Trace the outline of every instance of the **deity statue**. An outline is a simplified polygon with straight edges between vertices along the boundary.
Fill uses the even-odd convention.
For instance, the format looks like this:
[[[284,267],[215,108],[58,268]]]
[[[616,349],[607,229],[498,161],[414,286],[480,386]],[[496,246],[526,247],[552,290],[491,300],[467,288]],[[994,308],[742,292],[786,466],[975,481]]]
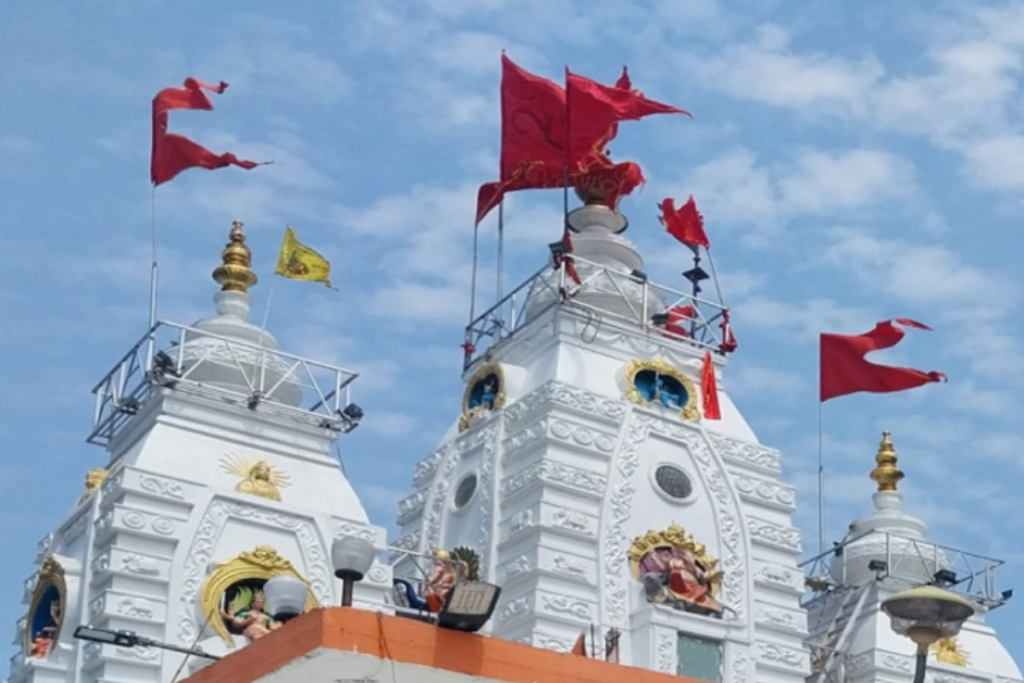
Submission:
[[[86,473],[84,480],[84,484],[86,489],[79,500],[80,504],[96,492],[103,484],[109,476],[109,471],[103,468],[94,468]]]
[[[222,463],[223,468],[232,474],[243,477],[243,480],[236,485],[235,490],[240,493],[258,496],[277,501],[281,500],[280,488],[286,487],[290,484],[288,475],[272,466],[264,460],[252,461],[246,457],[232,454],[225,457]]]
[[[51,648],[59,629],[61,616],[60,605],[56,600],[50,603],[50,617],[47,623],[32,639],[29,656],[33,657],[42,658],[47,656]]]
[[[425,599],[430,612],[439,612],[448,594],[454,586],[458,578],[456,564],[448,551],[438,549],[433,552],[433,564],[426,583]]]
[[[226,612],[222,612],[222,616],[227,624],[236,629],[251,640],[257,640],[280,627],[281,623],[265,612],[265,599],[262,591],[256,590],[244,586],[237,589],[235,596]]]
[[[650,602],[664,604],[684,611],[713,616],[721,616],[723,608],[714,596],[724,574],[716,568],[717,562],[708,556],[704,546],[696,542],[680,527],[673,525],[662,532],[650,532],[637,538],[629,552],[634,575],[643,584],[646,596]]]
[[[956,666],[966,666],[968,663],[968,658],[961,648],[956,637],[939,639],[934,645],[935,656],[938,661]]]
[[[489,377],[485,382],[480,399],[479,406],[487,409],[488,410],[493,410],[496,399],[496,384],[493,377]]]

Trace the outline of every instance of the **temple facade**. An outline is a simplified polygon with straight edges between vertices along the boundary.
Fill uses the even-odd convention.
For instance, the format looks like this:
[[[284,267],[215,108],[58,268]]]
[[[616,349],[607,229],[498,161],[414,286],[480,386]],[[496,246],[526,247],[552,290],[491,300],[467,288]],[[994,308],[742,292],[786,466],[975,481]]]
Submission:
[[[88,474],[84,493],[58,527],[38,543],[38,571],[24,582],[27,615],[18,625],[9,683],[120,681],[161,683],[183,677],[205,660],[153,647],[133,647],[76,640],[73,632],[80,625],[133,633],[181,648],[223,654],[245,647],[281,625],[263,611],[262,585],[271,577],[289,573],[308,586],[308,608],[338,604],[340,589],[330,558],[333,538],[356,536],[384,547],[385,530],[372,524],[332,453],[332,445],[359,413],[345,410],[355,373],[281,353],[272,335],[247,321],[252,301],[247,290],[256,283],[241,223],[235,224],[214,277],[222,289],[215,295],[215,315],[189,326],[161,323],[136,344],[98,386],[96,418],[90,440],[107,448],[109,464]],[[391,589],[391,568],[377,563],[359,585],[355,604],[375,608]]]
[[[495,636],[568,653],[581,638],[588,651],[639,667],[720,683],[799,681],[810,673],[805,611],[799,606],[804,579],[796,561],[801,552],[801,532],[791,524],[796,492],[783,479],[780,453],[761,444],[728,395],[722,373],[727,357],[708,333],[717,308],[701,305],[675,333],[650,322],[693,299],[647,281],[637,248],[621,234],[627,225],[623,215],[599,203],[589,203],[569,214],[572,250],[558,269],[546,271],[513,292],[524,304],[484,315],[502,315],[507,336],[489,340],[467,364],[462,411],[437,450],[415,466],[412,494],[400,502],[398,547],[423,553],[469,545],[479,551],[481,576],[502,586],[502,599],[488,632]],[[703,416],[702,369],[706,351],[716,373],[721,419]],[[399,561],[395,575],[412,574],[410,563]]]

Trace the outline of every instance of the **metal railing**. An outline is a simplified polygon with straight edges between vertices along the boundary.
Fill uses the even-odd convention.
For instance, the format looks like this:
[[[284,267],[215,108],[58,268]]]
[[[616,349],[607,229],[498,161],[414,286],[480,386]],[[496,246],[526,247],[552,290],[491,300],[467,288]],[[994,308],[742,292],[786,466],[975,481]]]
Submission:
[[[145,334],[94,387],[95,402],[93,424],[86,442],[105,446],[160,388],[204,396],[291,418],[309,424],[342,431],[354,420],[342,411],[351,404],[350,385],[357,376],[355,372],[192,327],[160,320]],[[217,374],[230,377],[230,382],[210,381]]]
[[[580,276],[580,283],[574,282],[564,266],[554,270],[550,265],[543,266],[490,308],[476,318],[466,327],[464,343],[465,357],[464,368],[468,368],[484,350],[514,336],[531,321],[556,306],[581,315],[600,316],[601,320],[645,334],[654,334],[713,350],[721,350],[726,309],[722,304],[710,301],[685,292],[651,282],[643,273],[623,271],[621,267],[611,267],[573,255],[572,260]],[[664,323],[656,323],[651,317],[687,306],[692,307],[692,315],[673,323],[668,330]],[[601,294],[601,301],[588,301],[588,294]]]
[[[997,586],[995,572],[1005,561],[968,552],[928,541],[879,530],[870,531],[849,537],[826,552],[806,560],[800,566],[804,572],[807,591],[802,602],[806,608],[821,600],[837,587],[850,587],[851,583],[847,563],[843,562],[838,572],[832,572],[832,562],[854,544],[871,544],[877,546],[877,551],[872,551],[872,557],[881,562],[874,571],[879,579],[892,579],[916,585],[929,581],[967,597],[989,609],[1001,606],[1008,598],[1007,591],[1001,591]]]

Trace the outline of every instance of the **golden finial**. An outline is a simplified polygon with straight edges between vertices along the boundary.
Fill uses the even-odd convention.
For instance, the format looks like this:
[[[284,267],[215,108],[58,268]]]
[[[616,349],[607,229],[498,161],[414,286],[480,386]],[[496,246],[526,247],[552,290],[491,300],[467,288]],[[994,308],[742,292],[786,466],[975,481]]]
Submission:
[[[898,455],[895,451],[888,431],[884,431],[882,437],[876,457],[877,467],[871,472],[870,477],[878,483],[878,492],[896,491],[898,482],[903,479],[905,475],[897,466]]]
[[[250,269],[251,261],[251,251],[245,244],[245,235],[243,231],[243,223],[236,219],[232,224],[232,228],[229,234],[229,242],[222,252],[223,263],[214,270],[212,276],[217,283],[222,285],[221,291],[228,291],[245,292],[258,281],[257,275]]]

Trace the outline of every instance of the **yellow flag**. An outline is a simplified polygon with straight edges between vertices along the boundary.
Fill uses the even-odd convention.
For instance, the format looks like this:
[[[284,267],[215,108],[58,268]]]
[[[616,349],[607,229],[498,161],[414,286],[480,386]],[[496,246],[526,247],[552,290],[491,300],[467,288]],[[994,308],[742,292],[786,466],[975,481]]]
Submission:
[[[332,287],[329,277],[330,269],[330,263],[319,253],[299,242],[292,227],[287,226],[275,273],[290,279],[324,282],[328,287]]]

